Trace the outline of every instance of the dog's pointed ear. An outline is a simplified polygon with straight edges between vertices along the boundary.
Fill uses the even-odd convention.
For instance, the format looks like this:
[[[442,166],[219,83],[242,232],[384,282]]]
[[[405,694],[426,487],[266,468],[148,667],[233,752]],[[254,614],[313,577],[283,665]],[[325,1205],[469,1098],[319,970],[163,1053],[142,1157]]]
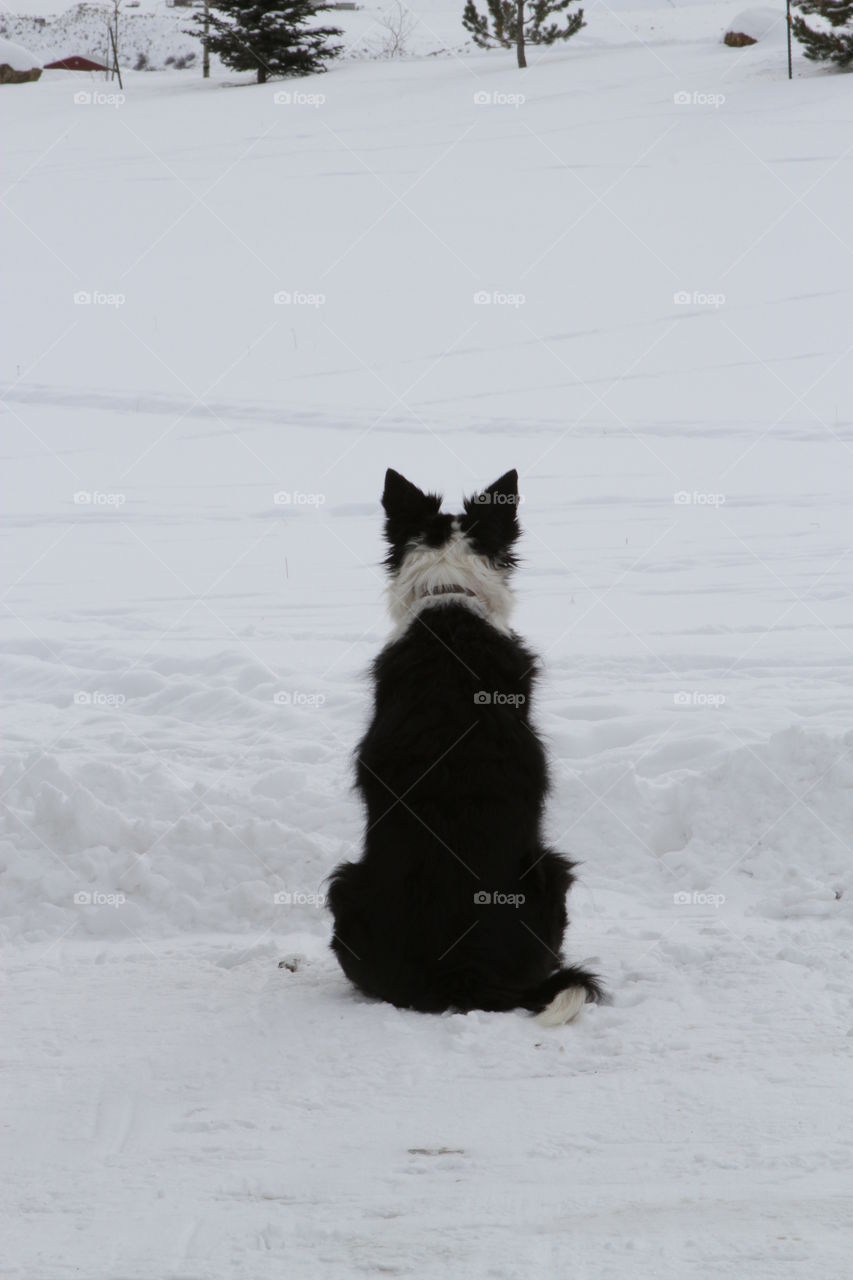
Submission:
[[[517,470],[513,469],[505,473],[501,477],[479,493],[465,500],[466,511],[470,514],[492,512],[505,524],[515,524],[517,520],[517,508],[519,503]]]
[[[515,515],[518,503],[518,472],[513,469],[504,474],[484,490],[484,493],[491,495],[493,505],[502,505],[508,507]]]
[[[437,495],[425,493],[398,472],[390,468],[386,472],[382,504],[387,516],[394,519],[421,518],[425,515],[433,514],[440,508],[441,498]]]
[[[517,471],[513,469],[507,472],[481,492],[466,499],[464,505],[474,541],[488,554],[497,554],[507,552],[519,535],[517,512],[519,501]]]
[[[398,568],[408,544],[422,534],[428,521],[440,511],[442,499],[439,494],[425,493],[390,467],[386,472],[382,503],[386,515],[385,526],[385,536],[390,548],[387,564],[392,570]]]

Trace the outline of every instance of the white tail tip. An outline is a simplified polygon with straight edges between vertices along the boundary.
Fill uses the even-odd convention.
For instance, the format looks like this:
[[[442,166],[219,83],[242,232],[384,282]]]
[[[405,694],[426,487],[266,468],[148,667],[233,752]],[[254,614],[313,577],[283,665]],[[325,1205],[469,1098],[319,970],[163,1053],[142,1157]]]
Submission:
[[[544,1026],[554,1027],[566,1024],[576,1019],[586,1003],[586,992],[585,988],[579,986],[563,989],[537,1017],[537,1021]]]

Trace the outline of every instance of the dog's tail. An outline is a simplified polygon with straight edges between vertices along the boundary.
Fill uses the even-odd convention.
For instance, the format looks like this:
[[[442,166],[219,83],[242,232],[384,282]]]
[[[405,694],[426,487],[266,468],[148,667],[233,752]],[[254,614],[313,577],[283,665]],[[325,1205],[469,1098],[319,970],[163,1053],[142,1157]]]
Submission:
[[[451,997],[449,1004],[462,1009],[483,1009],[493,1011],[505,1011],[520,1008],[539,1015],[539,1021],[545,1026],[557,1026],[573,1021],[587,1003],[604,1003],[607,999],[604,988],[597,976],[580,966],[566,966],[530,988],[521,989],[510,986],[491,986],[487,989],[480,983],[473,984],[474,990],[468,987],[461,999]]]
[[[606,993],[597,976],[579,966],[568,966],[553,974],[530,993],[529,1003],[523,1006],[538,1015],[539,1022],[546,1026],[557,1026],[573,1021],[587,1003],[602,1003],[606,1001]]]

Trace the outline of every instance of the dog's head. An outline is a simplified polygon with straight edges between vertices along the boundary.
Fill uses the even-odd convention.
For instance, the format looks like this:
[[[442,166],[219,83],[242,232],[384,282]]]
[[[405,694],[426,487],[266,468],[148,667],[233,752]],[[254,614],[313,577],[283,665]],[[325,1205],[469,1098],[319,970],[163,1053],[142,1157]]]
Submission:
[[[395,622],[404,625],[426,606],[450,602],[464,603],[483,614],[492,624],[505,629],[513,603],[508,579],[517,562],[512,548],[520,533],[517,516],[519,502],[516,470],[509,471],[483,491],[464,500],[464,512],[455,515],[441,512],[442,497],[422,491],[391,468],[386,473],[382,503],[386,514],[385,533],[389,549],[385,564],[391,576],[389,593],[390,611]]]

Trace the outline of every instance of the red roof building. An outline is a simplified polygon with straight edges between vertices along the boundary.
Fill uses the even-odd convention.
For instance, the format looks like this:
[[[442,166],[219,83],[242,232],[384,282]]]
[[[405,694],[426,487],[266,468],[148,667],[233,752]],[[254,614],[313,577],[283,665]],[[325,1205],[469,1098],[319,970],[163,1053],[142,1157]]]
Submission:
[[[109,70],[109,68],[89,58],[78,55],[71,56],[46,64],[44,69],[57,69],[73,71],[99,71],[104,72]]]

